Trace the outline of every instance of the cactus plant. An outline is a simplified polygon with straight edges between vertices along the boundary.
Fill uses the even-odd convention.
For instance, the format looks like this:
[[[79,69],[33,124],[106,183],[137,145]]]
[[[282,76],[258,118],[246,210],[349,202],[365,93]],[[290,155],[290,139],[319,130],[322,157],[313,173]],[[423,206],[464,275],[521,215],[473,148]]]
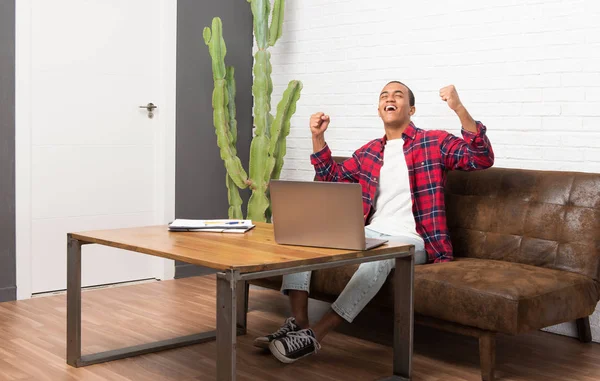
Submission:
[[[286,141],[290,128],[290,120],[296,109],[296,105],[301,93],[302,83],[295,80],[290,81],[277,108],[275,117],[271,113],[271,96],[273,88],[271,77],[272,70],[268,48],[275,45],[276,41],[281,37],[285,4],[283,0],[275,0],[272,10],[271,23],[269,27],[270,0],[247,0],[250,4],[253,17],[253,27],[258,49],[254,57],[252,94],[254,98],[254,135],[250,149],[249,172],[245,171],[236,151],[237,131],[235,100],[236,91],[233,67],[225,65],[226,47],[222,32],[222,20],[217,17],[213,18],[211,27],[204,28],[203,37],[211,55],[214,85],[212,101],[214,125],[221,157],[224,162],[227,173],[226,178],[229,205],[228,218],[243,219],[242,204],[239,189],[251,188],[251,193],[247,208],[247,218],[256,221],[268,221],[270,217],[270,201],[268,193],[268,184],[271,179],[278,179],[283,165],[283,159],[286,153]]]

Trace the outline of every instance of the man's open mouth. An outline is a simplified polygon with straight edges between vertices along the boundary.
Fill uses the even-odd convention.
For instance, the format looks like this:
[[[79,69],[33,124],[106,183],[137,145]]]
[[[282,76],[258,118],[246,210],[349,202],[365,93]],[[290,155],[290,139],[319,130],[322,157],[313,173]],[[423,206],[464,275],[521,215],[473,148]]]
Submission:
[[[384,109],[384,111],[396,111],[397,109],[398,108],[394,105],[387,105]]]

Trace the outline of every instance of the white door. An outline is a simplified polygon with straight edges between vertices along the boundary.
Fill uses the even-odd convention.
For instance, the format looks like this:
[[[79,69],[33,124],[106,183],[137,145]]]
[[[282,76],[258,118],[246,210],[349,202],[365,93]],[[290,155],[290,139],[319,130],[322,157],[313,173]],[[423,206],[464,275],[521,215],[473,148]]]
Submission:
[[[172,32],[176,14],[173,0],[28,0],[17,6],[17,102],[29,102],[17,106],[17,154],[17,190],[30,184],[29,205],[24,195],[17,202],[17,229],[25,229],[17,239],[18,278],[18,286],[27,288],[27,275],[30,276],[30,294],[66,289],[66,232],[151,225],[166,222],[170,202],[168,185],[174,183],[174,171],[170,171],[168,139],[175,126],[167,116],[174,107],[174,63],[174,42],[164,35]],[[82,269],[82,285],[87,286],[163,277],[166,261],[139,254],[93,245],[83,246]],[[150,119],[146,110],[138,107],[150,103],[158,105],[154,118]],[[29,140],[29,159],[22,142]],[[29,254],[29,275],[25,263]],[[29,127],[29,135],[21,130]]]

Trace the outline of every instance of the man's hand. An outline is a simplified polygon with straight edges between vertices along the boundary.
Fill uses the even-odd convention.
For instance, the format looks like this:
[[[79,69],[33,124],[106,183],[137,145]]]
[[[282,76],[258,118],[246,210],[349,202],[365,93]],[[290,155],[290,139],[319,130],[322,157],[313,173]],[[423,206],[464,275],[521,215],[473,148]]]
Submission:
[[[442,100],[446,102],[451,109],[455,112],[459,118],[464,129],[473,133],[477,133],[477,128],[476,123],[464,106],[461,101],[454,85],[449,85],[441,89],[439,93]]]
[[[322,112],[319,112],[312,115],[310,119],[310,129],[313,137],[322,136],[326,130],[330,122],[330,118]]]
[[[328,127],[330,120],[329,116],[324,114],[323,112],[319,112],[312,115],[310,119],[310,124],[309,124],[312,135],[313,148],[313,152],[316,153],[322,150],[326,145],[324,137],[324,133]]]
[[[456,112],[463,106],[461,102],[455,87],[454,85],[450,85],[440,89],[439,93],[442,100],[446,102],[451,109]]]

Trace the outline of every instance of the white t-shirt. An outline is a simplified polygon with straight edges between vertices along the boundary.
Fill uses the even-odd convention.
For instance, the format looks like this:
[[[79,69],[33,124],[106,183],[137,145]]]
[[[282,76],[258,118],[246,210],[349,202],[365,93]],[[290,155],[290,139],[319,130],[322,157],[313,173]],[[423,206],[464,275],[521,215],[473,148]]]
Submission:
[[[413,236],[422,239],[416,231],[416,227],[412,207],[411,191],[407,166],[403,150],[404,139],[400,139],[387,140],[384,152],[384,163],[381,169],[375,201],[375,210],[370,223],[367,227],[380,233],[387,234],[393,236]]]

